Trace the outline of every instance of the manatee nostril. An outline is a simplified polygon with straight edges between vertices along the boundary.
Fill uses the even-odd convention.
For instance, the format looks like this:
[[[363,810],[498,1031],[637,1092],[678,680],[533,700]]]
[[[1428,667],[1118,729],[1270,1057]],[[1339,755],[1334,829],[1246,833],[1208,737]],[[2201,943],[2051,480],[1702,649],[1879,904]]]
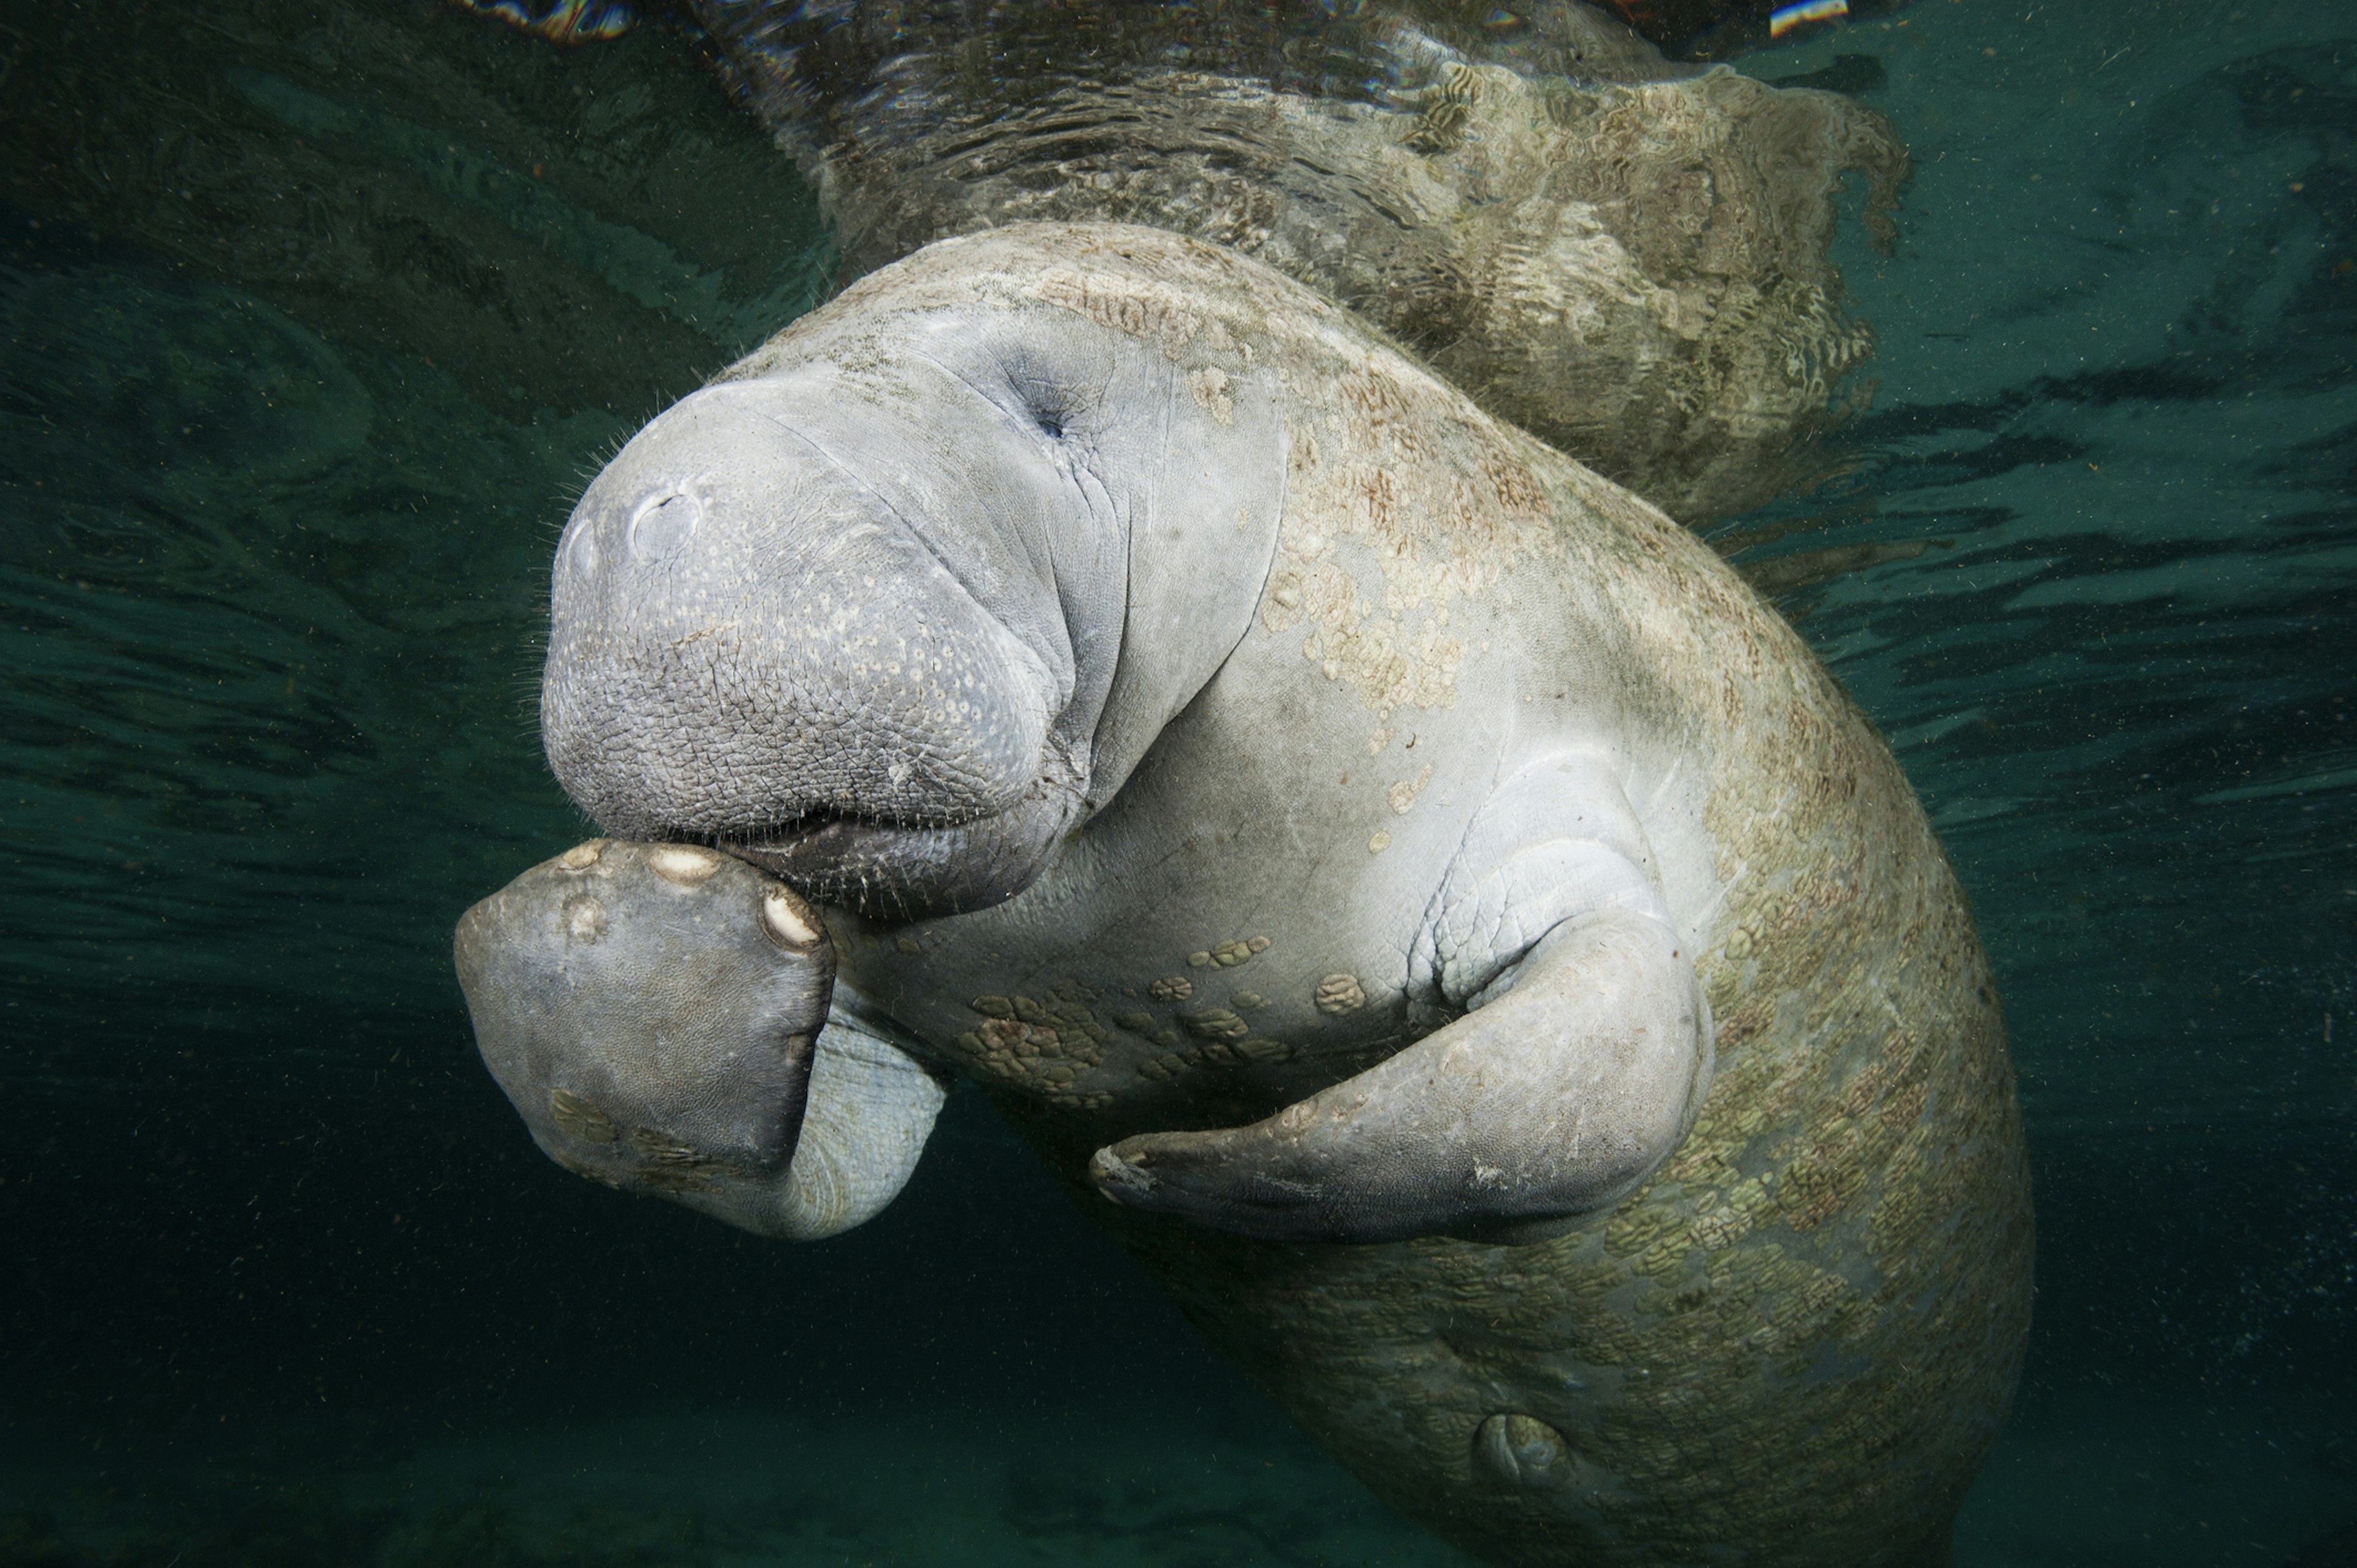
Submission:
[[[651,562],[678,549],[688,539],[703,518],[703,506],[694,496],[674,490],[659,493],[641,502],[632,516],[627,531],[627,543],[632,556],[643,562]]]

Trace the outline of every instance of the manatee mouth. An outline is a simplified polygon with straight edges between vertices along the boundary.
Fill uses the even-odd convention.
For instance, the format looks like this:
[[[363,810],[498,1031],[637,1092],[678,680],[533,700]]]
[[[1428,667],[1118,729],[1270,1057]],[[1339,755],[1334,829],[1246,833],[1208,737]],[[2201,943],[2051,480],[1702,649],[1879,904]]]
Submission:
[[[779,876],[809,899],[849,909],[870,921],[898,923],[971,912],[1004,902],[1023,891],[1043,872],[1056,845],[1082,814],[1084,800],[1068,757],[1053,746],[1049,750],[1060,765],[1043,773],[1020,800],[1005,811],[952,822],[896,822],[832,811],[809,812],[771,827],[715,836],[714,846]]]

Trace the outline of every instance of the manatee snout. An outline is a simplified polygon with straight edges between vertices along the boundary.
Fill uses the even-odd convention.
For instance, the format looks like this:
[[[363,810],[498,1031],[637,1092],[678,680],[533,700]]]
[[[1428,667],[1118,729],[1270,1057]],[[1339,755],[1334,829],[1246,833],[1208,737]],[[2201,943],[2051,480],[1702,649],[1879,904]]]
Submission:
[[[1006,545],[981,522],[1059,518],[1082,507],[1031,432],[1015,432],[962,381],[912,392],[914,410],[866,407],[834,385],[791,377],[707,387],[652,421],[608,464],[574,510],[553,572],[551,636],[542,690],[543,735],[553,770],[576,802],[607,832],[636,839],[690,838],[754,855],[814,897],[889,919],[983,908],[1026,886],[1079,808],[1091,714],[1067,714],[1083,680],[1065,597],[1094,594],[1087,619],[1118,625],[1118,563],[1075,588],[1072,549]]]
[[[741,861],[699,846],[593,840],[532,868],[467,912],[456,931],[456,961],[483,1059],[545,1154],[573,1171],[619,1187],[662,1195],[756,1230],[769,1230],[802,1131],[817,1035],[827,1019],[835,957],[816,915],[795,892]]]

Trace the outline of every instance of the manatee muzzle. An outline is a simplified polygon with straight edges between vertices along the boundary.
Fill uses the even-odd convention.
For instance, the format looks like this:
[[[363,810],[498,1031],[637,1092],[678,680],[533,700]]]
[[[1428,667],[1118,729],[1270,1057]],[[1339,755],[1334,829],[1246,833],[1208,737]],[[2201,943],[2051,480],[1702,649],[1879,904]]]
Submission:
[[[818,442],[787,425],[797,404],[791,389],[755,385],[708,389],[659,417],[608,466],[576,508],[555,564],[541,721],[550,764],[575,803],[617,837],[716,844],[766,866],[813,897],[890,920],[983,908],[1021,890],[1079,810],[1086,743],[1058,733],[1073,693],[1072,651],[1049,567],[1027,550],[991,541],[980,521],[919,526],[909,501],[881,495],[848,453],[857,428]],[[932,510],[989,508],[944,484]],[[895,446],[870,431],[870,463],[905,467]]]
[[[934,918],[986,908],[1017,895],[1037,879],[1057,843],[1083,814],[1084,764],[1051,736],[1032,787],[1010,808],[969,821],[939,824],[888,822],[839,815],[816,816],[765,832],[719,836],[717,846],[779,876],[815,901],[849,908],[869,919],[886,923]]]
[[[534,867],[468,911],[456,932],[456,961],[482,1058],[544,1152],[565,1167],[612,1186],[669,1197],[759,1230],[787,1176],[803,1124],[816,1037],[827,1018],[835,960],[816,914],[793,891],[741,861],[700,846],[592,841]]]

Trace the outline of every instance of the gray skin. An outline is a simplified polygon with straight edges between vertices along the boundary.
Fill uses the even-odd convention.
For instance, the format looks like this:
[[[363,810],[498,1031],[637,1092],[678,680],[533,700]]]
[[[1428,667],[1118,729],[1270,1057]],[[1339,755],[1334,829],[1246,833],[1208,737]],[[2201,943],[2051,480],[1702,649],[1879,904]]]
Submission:
[[[2027,1323],[2029,1224],[2020,1133],[1993,988],[1960,893],[1888,750],[1788,628],[1682,528],[1474,404],[1317,294],[1236,254],[1150,229],[1027,224],[939,243],[870,276],[646,427],[585,493],[558,551],[542,722],[550,761],[572,799],[618,838],[690,841],[779,875],[823,906],[838,970],[804,1123],[920,1133],[928,1121],[823,1077],[834,1041],[975,1079],[1219,1344],[1380,1494],[1499,1563],[1931,1563],[2007,1404]],[[555,1026],[546,1060],[654,1063],[604,1115],[657,1128],[713,1080],[670,1084],[621,943],[573,954],[544,932],[565,905],[543,867],[461,939],[511,963],[468,991],[495,1071],[523,1014],[499,987],[543,993],[560,967],[595,1001]],[[716,1039],[743,1036],[775,972],[756,897],[712,905],[730,966],[699,991]],[[879,1207],[907,1167],[878,1161],[859,1201]],[[747,1092],[749,1124],[776,1122],[775,1083]],[[554,1068],[510,1084],[529,1121]]]

